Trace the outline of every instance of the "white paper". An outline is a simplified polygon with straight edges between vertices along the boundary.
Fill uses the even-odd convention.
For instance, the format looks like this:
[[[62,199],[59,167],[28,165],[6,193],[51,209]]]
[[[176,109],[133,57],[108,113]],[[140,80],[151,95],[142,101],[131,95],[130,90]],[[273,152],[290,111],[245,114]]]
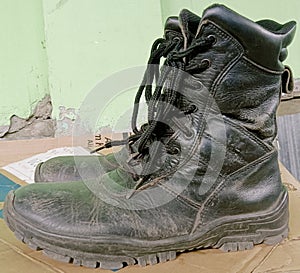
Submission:
[[[45,153],[38,154],[23,160],[9,164],[3,167],[2,168],[20,179],[28,183],[34,183],[34,175],[35,169],[38,164],[47,160],[58,156],[75,155],[90,155],[89,151],[82,147],[65,147],[53,149]]]

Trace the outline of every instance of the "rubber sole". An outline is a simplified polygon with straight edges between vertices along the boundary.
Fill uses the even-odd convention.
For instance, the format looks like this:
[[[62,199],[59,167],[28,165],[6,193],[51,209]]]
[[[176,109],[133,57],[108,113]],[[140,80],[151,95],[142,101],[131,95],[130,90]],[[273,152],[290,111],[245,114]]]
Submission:
[[[156,241],[146,241],[129,238],[116,237],[96,238],[79,238],[62,236],[45,232],[32,226],[24,219],[15,212],[13,205],[14,194],[11,192],[7,197],[4,208],[4,219],[17,238],[35,250],[41,250],[46,255],[56,260],[93,268],[114,269],[120,269],[127,265],[132,265],[137,264],[141,266],[151,265],[176,259],[176,253],[205,248],[218,248],[226,252],[251,249],[257,244],[264,243],[268,245],[274,245],[280,243],[288,234],[288,197],[287,192],[283,192],[282,196],[271,211],[253,215],[245,215],[238,217],[225,217],[209,224],[192,234]]]

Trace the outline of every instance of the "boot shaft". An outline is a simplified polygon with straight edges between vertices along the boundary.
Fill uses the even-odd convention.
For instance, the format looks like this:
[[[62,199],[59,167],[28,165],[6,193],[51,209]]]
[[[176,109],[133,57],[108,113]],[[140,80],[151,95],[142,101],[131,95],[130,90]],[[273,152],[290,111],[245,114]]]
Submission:
[[[192,51],[185,61],[185,67],[199,67],[205,62],[209,64],[207,68],[198,72],[196,70],[183,82],[183,92],[188,101],[196,105],[199,110],[191,115],[191,122],[188,126],[199,141],[199,145],[188,164],[174,175],[173,180],[182,183],[167,189],[175,192],[192,205],[198,205],[200,209],[195,224],[195,230],[202,220],[211,219],[208,215],[217,215],[216,218],[226,215],[238,215],[242,211],[255,212],[259,206],[261,210],[268,209],[284,192],[280,177],[277,152],[273,144],[277,134],[276,113],[280,100],[282,77],[284,70],[283,62],[287,56],[287,47],[291,42],[295,33],[295,22],[289,22],[283,25],[269,20],[254,22],[220,5],[214,5],[205,11],[198,28],[197,34],[192,42],[186,41],[185,52],[205,39],[213,39],[214,43],[210,47],[200,51]],[[177,138],[181,144],[181,150],[187,154],[193,143],[184,136]],[[182,181],[189,176],[189,172],[195,172],[194,177],[185,190]],[[239,205],[231,206],[236,201]]]
[[[281,82],[281,76],[284,70],[283,62],[287,56],[287,47],[291,42],[295,33],[295,22],[289,22],[283,25],[270,20],[265,20],[254,22],[220,5],[214,5],[205,11],[198,29],[197,38],[213,37],[215,42],[211,49],[206,52],[192,56],[188,61],[199,63],[205,61],[209,62],[210,68],[200,73],[194,75],[204,86],[213,97],[221,113],[239,125],[243,126],[270,145],[274,140],[277,134],[276,125],[276,112],[280,100]]]

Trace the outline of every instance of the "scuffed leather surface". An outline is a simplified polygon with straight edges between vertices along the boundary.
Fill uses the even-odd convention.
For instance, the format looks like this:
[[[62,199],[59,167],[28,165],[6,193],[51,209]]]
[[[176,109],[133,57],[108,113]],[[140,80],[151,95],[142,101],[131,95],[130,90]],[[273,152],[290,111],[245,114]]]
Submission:
[[[204,224],[211,221],[225,216],[229,217],[266,210],[270,208],[278,198],[282,192],[284,187],[280,182],[281,181],[277,157],[279,156],[275,150],[265,156],[234,173],[228,176],[222,181],[220,181],[218,187],[207,201],[206,205],[202,213],[201,222]]]
[[[271,145],[276,135],[276,112],[278,107],[281,87],[281,75],[269,73],[259,69],[244,59],[242,59],[237,63],[236,63],[219,84],[216,90],[215,99],[221,112],[232,119],[237,123],[251,131]]]
[[[208,193],[212,192],[219,183],[221,179],[225,179],[232,173],[246,166],[257,159],[262,157],[273,149],[258,138],[253,135],[243,128],[231,122],[226,118],[224,116],[225,126],[226,141],[222,143],[211,135],[209,132],[205,131],[201,139],[201,142],[199,148],[199,160],[197,172],[194,178],[182,195],[189,199],[192,199],[195,203],[197,201],[200,207],[202,202],[208,197],[205,191],[205,195],[201,193],[201,187],[204,177],[209,180],[208,167],[212,173],[217,172],[216,166],[221,165],[220,173],[215,174],[221,178],[219,179],[212,177],[211,184],[204,188],[210,187]],[[211,161],[211,153],[213,148],[214,152],[219,154],[224,153],[225,155],[225,159],[223,162],[221,157]],[[184,166],[187,170],[190,167]],[[244,206],[241,201],[241,206]],[[216,122],[213,123],[217,126]],[[219,159],[222,162],[218,162]]]
[[[69,183],[55,183],[51,186],[47,183],[31,184],[15,192],[15,197],[14,208],[19,213],[32,225],[52,234],[57,234],[71,236],[95,236],[116,235],[136,238],[159,239],[169,237],[175,235],[182,235],[188,233],[191,228],[196,212],[196,210],[180,201],[176,198],[168,204],[155,209],[143,210],[128,210],[112,206],[105,203],[94,195],[89,190],[82,182],[71,182]]]
[[[66,181],[78,181],[80,180],[96,178],[100,176],[105,172],[111,171],[119,166],[114,154],[110,154],[105,156],[62,156],[53,158],[48,160],[44,162],[36,169],[35,180],[37,182],[43,182]]]

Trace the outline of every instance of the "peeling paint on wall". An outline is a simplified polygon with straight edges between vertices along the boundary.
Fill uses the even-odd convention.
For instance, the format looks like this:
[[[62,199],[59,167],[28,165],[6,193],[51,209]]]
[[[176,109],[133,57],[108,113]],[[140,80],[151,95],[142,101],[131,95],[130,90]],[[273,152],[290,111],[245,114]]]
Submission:
[[[59,117],[57,121],[56,128],[56,132],[55,136],[57,137],[62,136],[68,136],[72,135],[74,124],[77,114],[77,112],[75,108],[67,108],[64,106],[59,106]]]
[[[42,100],[38,102],[32,114],[27,118],[23,118],[13,114],[10,118],[10,126],[2,127],[2,131],[0,135],[0,139],[10,140],[23,139],[35,138],[54,137],[55,133],[56,126],[56,122],[51,118],[52,108],[51,98],[50,95],[46,95]]]

